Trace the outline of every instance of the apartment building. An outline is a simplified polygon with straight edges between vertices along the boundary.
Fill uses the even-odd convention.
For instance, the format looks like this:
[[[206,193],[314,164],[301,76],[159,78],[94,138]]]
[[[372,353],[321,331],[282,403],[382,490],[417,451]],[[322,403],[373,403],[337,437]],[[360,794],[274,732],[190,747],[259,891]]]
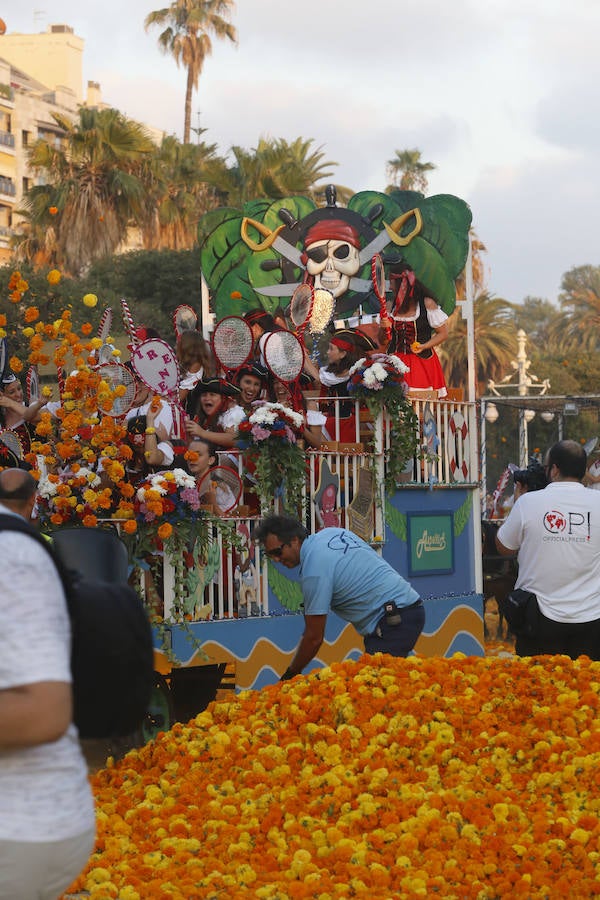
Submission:
[[[52,112],[75,116],[80,105],[101,108],[106,105],[102,102],[100,84],[89,80],[83,94],[83,62],[84,40],[76,35],[70,25],[56,24],[37,34],[0,34],[0,266],[11,259],[11,239],[22,218],[18,213],[24,194],[35,182],[27,160],[27,147],[40,138],[60,144],[63,132],[53,119]],[[159,144],[165,132],[145,125],[155,142]]]

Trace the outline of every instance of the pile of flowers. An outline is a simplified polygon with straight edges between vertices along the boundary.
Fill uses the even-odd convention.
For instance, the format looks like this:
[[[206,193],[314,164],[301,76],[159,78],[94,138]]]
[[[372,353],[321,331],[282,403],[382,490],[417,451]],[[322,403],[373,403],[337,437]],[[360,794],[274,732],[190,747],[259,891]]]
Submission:
[[[88,889],[93,897],[143,900],[169,896],[172,900],[264,898],[431,898],[580,898],[600,895],[600,825],[597,775],[600,758],[600,663],[559,657],[495,659],[458,656],[448,659],[363,657],[211,705],[206,711],[93,776],[98,816],[98,841],[86,871],[72,890]]]
[[[351,367],[347,384],[348,393],[364,403],[375,419],[385,411],[388,423],[386,489],[392,494],[408,462],[414,458],[418,451],[419,443],[419,427],[418,420],[407,394],[408,389],[404,376],[409,369],[397,356],[384,354],[374,354],[367,358],[362,358]]]
[[[283,507],[293,514],[298,514],[302,505],[306,474],[306,465],[304,455],[297,442],[305,426],[303,415],[279,403],[260,402],[250,416],[239,425],[236,444],[246,455],[255,470],[261,502],[264,508],[269,508],[277,497],[282,497]]]

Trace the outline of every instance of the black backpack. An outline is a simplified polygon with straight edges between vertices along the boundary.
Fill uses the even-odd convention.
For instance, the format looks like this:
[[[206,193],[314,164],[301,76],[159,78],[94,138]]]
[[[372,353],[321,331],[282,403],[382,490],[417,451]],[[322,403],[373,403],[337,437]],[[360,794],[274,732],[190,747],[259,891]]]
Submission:
[[[74,720],[81,738],[105,738],[129,735],[140,726],[147,712],[154,679],[152,630],[145,610],[135,590],[124,581],[121,562],[124,546],[115,533],[99,529],[68,529],[79,534],[65,541],[61,540],[61,532],[57,531],[56,548],[20,516],[0,514],[0,530],[18,531],[29,535],[47,550],[54,561],[64,587],[72,629],[72,646],[71,665],[74,701]],[[82,556],[93,561],[87,567],[74,564],[74,552],[79,539],[82,546]],[[99,570],[104,578],[93,577]]]

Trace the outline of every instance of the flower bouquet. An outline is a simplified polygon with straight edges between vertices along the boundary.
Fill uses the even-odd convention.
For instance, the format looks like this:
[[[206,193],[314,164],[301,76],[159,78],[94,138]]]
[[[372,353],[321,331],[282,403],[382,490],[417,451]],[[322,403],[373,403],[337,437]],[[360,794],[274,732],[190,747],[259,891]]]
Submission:
[[[389,423],[389,445],[385,486],[388,492],[393,492],[397,483],[405,469],[406,463],[417,454],[419,443],[419,431],[418,420],[407,394],[408,389],[404,376],[409,369],[397,356],[384,354],[374,354],[368,358],[362,358],[351,367],[347,384],[348,392],[366,405],[374,418],[385,412]]]
[[[38,481],[38,516],[43,530],[66,525],[83,525],[87,527],[95,527],[99,518],[107,517],[112,504],[111,488],[102,488],[100,477],[88,467],[75,463],[59,474],[45,474]]]
[[[258,491],[263,507],[272,507],[276,496],[283,496],[283,507],[292,514],[297,515],[302,505],[306,478],[305,457],[297,442],[304,428],[304,417],[299,413],[278,403],[261,402],[247,420],[240,423],[236,443],[254,465]]]

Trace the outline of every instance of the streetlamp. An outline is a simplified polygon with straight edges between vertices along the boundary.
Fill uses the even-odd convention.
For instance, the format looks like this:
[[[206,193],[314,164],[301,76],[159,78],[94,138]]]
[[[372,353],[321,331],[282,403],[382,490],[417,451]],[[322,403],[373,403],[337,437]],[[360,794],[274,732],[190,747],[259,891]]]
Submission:
[[[516,390],[519,397],[526,397],[534,392],[541,396],[546,393],[550,386],[548,378],[542,381],[529,371],[531,362],[527,356],[526,349],[527,337],[524,329],[519,329],[517,333],[517,351],[516,360],[512,361],[511,365],[514,371],[497,384],[492,380],[488,380],[488,391],[499,398],[502,390]],[[536,415],[534,410],[519,406],[519,465],[523,468],[527,466],[529,456],[528,437],[528,425]],[[498,418],[491,419],[486,415],[486,421],[493,423]],[[515,374],[517,378],[516,385],[514,381]],[[487,407],[494,405],[488,402]]]

